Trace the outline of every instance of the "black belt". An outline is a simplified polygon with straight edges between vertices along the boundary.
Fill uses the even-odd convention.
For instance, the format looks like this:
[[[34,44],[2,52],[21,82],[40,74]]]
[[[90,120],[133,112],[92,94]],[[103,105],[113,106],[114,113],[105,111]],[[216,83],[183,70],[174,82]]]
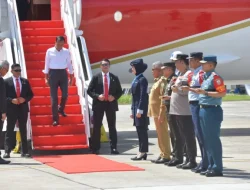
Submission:
[[[50,70],[59,71],[66,70],[66,68],[64,69],[48,69]]]
[[[211,108],[220,107],[220,105],[200,105],[200,108]]]
[[[190,86],[190,88],[201,88],[201,86]]]
[[[198,104],[200,102],[198,101],[189,101],[189,104]]]

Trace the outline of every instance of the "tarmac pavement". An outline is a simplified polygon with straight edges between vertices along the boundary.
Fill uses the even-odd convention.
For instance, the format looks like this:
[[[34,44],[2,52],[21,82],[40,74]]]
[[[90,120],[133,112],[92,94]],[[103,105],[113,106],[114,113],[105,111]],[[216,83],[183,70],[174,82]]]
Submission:
[[[152,164],[149,160],[157,157],[159,153],[156,134],[152,119],[149,127],[150,147],[147,161],[131,161],[130,158],[136,154],[138,150],[138,143],[137,136],[135,129],[132,125],[132,121],[129,117],[130,113],[130,106],[120,106],[120,110],[117,114],[118,148],[121,154],[119,155],[110,155],[109,143],[102,143],[101,156],[120,162],[140,167],[145,169],[145,171],[122,172],[106,172],[94,173],[72,174],[66,174],[53,168],[31,159],[20,158],[20,154],[12,154],[10,160],[13,162],[9,165],[0,165],[0,190],[47,190],[68,189],[73,190],[98,189],[113,190],[111,189],[122,190],[161,190],[165,189],[172,190],[191,189],[202,190],[214,189],[219,190],[250,190],[250,102],[223,102],[224,114],[224,120],[222,124],[221,137],[223,147],[224,177],[209,178],[195,174],[190,171],[165,166],[158,164]],[[105,120],[104,124],[107,132],[107,125]],[[197,160],[201,159],[198,156]]]

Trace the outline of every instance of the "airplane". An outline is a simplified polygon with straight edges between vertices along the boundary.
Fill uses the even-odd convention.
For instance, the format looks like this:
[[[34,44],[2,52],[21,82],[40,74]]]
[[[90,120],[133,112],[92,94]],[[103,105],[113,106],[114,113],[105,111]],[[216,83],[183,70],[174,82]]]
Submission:
[[[118,76],[124,88],[129,88],[134,77],[129,71],[131,60],[142,58],[148,65],[145,75],[149,83],[153,83],[151,68],[152,63],[156,61],[169,62],[171,54],[176,50],[188,54],[192,52],[200,51],[207,55],[216,55],[218,60],[217,71],[224,79],[226,86],[242,84],[250,84],[249,65],[250,55],[248,51],[250,47],[250,0],[142,0],[47,0],[31,0],[31,13],[29,13],[28,20],[23,22],[18,22],[15,4],[15,0],[0,0],[0,39],[10,38],[11,48],[5,50],[9,53],[3,53],[0,42],[0,52],[1,58],[10,56],[11,52],[25,67],[25,60],[29,68],[27,72],[33,82],[37,96],[45,96],[42,102],[37,98],[34,104],[39,106],[49,104],[48,88],[43,86],[40,91],[36,85],[44,85],[41,65],[37,68],[34,64],[40,64],[44,58],[46,46],[54,46],[54,37],[57,31],[65,31],[69,48],[73,51],[72,62],[75,66],[78,85],[71,90],[72,96],[78,93],[80,101],[71,97],[75,104],[88,105],[88,100],[83,95],[83,88],[80,84],[82,79],[78,74],[82,72],[78,67],[80,53],[85,55],[83,65],[90,69],[88,81],[93,75],[100,71],[100,62],[104,57],[111,60],[111,71]],[[33,109],[31,117],[32,125],[49,125],[51,121],[49,117],[45,118],[45,112],[49,115],[50,109],[40,110],[33,105]],[[80,146],[60,145],[53,147],[54,137],[46,136],[46,143],[53,143],[48,146],[34,145],[35,149],[69,149],[77,147],[86,147],[85,144]],[[82,123],[80,112],[84,117],[84,121],[88,122],[89,118],[86,110],[71,110],[73,114],[77,111],[77,122]],[[46,30],[42,28],[41,23],[52,28],[60,26],[63,28],[52,30]],[[75,36],[81,39],[82,50],[79,50]],[[89,128],[85,127],[85,135],[90,136]],[[248,92],[250,95],[250,85],[245,85]],[[36,138],[34,143],[43,142]],[[29,43],[38,45],[32,48]],[[54,21],[58,26],[51,26]],[[36,115],[44,119],[36,119]],[[37,33],[34,30],[40,31],[41,35]],[[50,126],[48,130],[55,130]],[[51,39],[49,32],[53,33]],[[19,44],[17,40],[24,42]],[[84,125],[90,126],[89,122]],[[44,41],[39,39],[45,39],[48,43]],[[63,24],[57,21],[62,20]]]
[[[217,71],[225,80],[225,84],[245,84],[250,83],[249,66],[249,54],[246,49],[249,49],[250,25],[250,0],[222,0],[219,2],[216,0],[144,0],[137,1],[131,0],[109,0],[105,1],[101,0],[70,0],[71,10],[73,14],[75,27],[85,38],[88,49],[89,58],[93,74],[99,73],[99,63],[103,58],[107,58],[111,60],[111,72],[118,75],[124,87],[129,87],[134,76],[127,72],[129,68],[129,64],[133,59],[142,58],[149,66],[145,74],[149,81],[153,81],[150,67],[153,62],[158,61],[164,62],[169,61],[170,56],[173,52],[178,50],[188,54],[194,51],[201,51],[206,55],[210,54],[218,56],[218,62]],[[46,1],[33,0],[38,7],[48,3],[51,10],[51,20],[60,19],[60,0]],[[34,9],[38,12],[38,8]]]

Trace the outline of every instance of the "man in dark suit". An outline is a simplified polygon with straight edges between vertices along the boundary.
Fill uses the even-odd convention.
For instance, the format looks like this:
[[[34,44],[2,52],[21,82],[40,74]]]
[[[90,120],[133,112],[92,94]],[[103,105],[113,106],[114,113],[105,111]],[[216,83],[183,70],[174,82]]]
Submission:
[[[93,102],[92,106],[94,123],[92,140],[92,152],[95,154],[99,154],[100,145],[101,129],[103,117],[105,112],[108,124],[109,130],[109,135],[111,142],[110,141],[111,150],[111,154],[120,154],[117,150],[117,142],[116,119],[116,111],[118,111],[118,104],[117,100],[122,96],[122,90],[120,82],[117,76],[109,72],[110,65],[110,61],[108,59],[104,59],[101,63],[101,68],[102,72],[99,73],[93,77],[89,85],[87,92],[89,96],[93,98]]]
[[[28,102],[33,98],[33,93],[30,85],[27,79],[20,77],[21,73],[21,68],[19,64],[13,64],[11,67],[11,71],[13,75],[13,76],[6,79],[5,80],[6,95],[7,103],[7,129],[5,139],[5,153],[4,158],[10,158],[11,146],[11,140],[13,135],[14,135],[13,131],[16,124],[18,122],[20,132],[21,136],[22,154],[20,155],[23,157],[30,157],[30,154],[28,154],[27,133],[27,123],[29,108]]]
[[[9,63],[5,60],[0,63],[0,95],[0,118],[1,116],[0,125],[0,140],[1,142],[3,123],[6,118],[7,105],[6,104],[6,93],[4,81],[2,77],[4,77],[8,71],[9,69]],[[1,150],[0,152],[0,164],[9,164],[10,162],[11,161],[7,161],[1,158]]]

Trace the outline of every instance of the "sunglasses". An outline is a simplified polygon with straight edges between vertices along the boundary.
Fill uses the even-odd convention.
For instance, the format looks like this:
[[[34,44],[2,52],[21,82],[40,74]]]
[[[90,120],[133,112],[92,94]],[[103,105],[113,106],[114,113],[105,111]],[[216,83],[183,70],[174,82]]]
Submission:
[[[108,64],[101,64],[101,66],[105,66],[105,67],[110,65]]]
[[[12,70],[16,72],[21,72],[21,69],[15,69],[17,70]]]

